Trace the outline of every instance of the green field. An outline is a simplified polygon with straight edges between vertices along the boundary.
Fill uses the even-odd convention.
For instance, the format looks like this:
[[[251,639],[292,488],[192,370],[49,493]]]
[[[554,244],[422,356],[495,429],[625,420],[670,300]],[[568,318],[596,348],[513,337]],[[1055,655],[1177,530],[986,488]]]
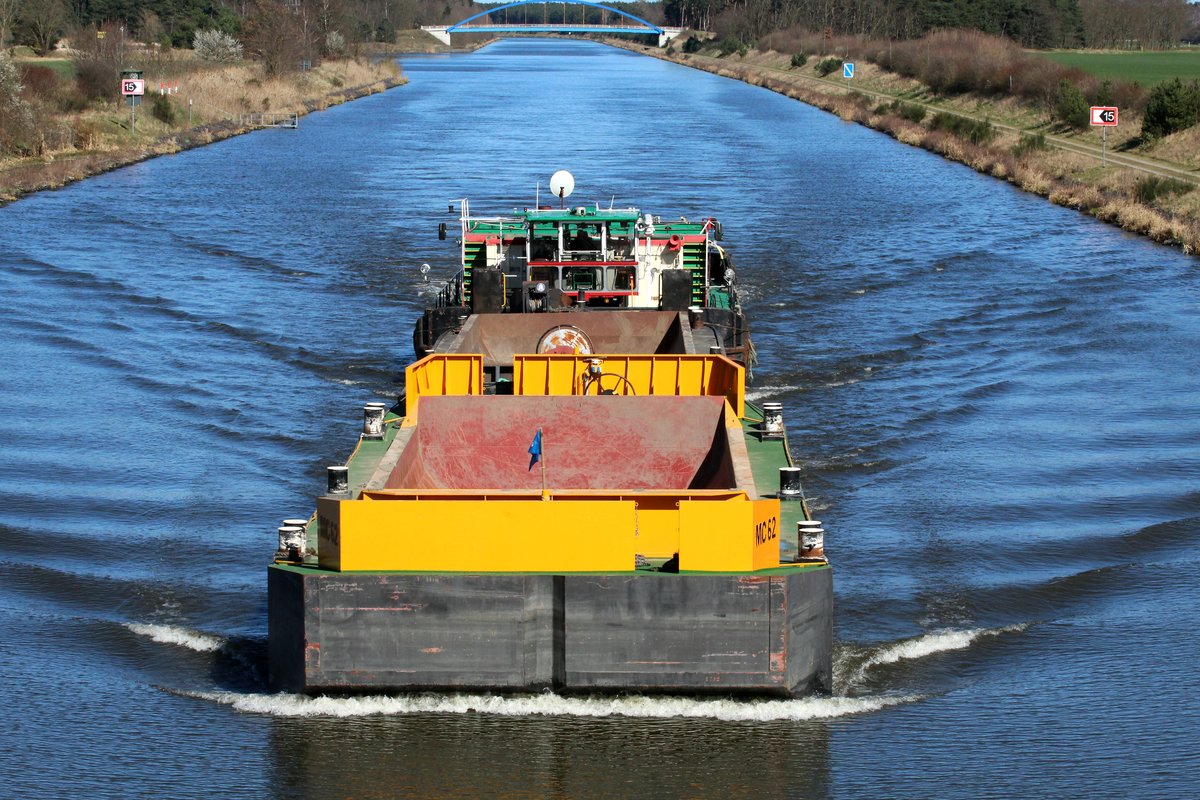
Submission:
[[[1193,48],[1172,51],[1154,52],[1142,51],[1125,53],[1121,52],[1065,51],[1045,52],[1045,56],[1063,65],[1076,68],[1101,78],[1136,82],[1146,87],[1177,77],[1187,80],[1200,79],[1200,49]]]

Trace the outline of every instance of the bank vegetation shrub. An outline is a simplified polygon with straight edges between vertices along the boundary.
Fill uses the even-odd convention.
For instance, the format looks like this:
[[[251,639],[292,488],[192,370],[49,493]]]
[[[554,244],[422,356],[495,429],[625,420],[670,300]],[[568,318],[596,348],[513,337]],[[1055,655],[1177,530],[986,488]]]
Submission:
[[[726,57],[736,52],[740,55],[745,55],[748,51],[748,45],[735,37],[727,36],[721,40],[718,46],[718,53],[720,57]]]
[[[1012,153],[1017,157],[1040,151],[1046,150],[1048,147],[1044,133],[1038,133],[1036,134],[1022,134],[1018,142],[1012,147]]]
[[[1161,137],[1193,126],[1200,122],[1200,81],[1193,80],[1185,84],[1179,77],[1156,86],[1151,92],[1146,104],[1142,130],[1143,136],[1154,138]]]
[[[153,117],[168,125],[174,125],[177,120],[177,115],[175,107],[168,96],[164,94],[155,94],[151,106],[151,113]]]
[[[1089,103],[1082,90],[1073,82],[1063,79],[1059,83],[1058,98],[1054,107],[1054,118],[1059,122],[1075,130],[1086,130],[1090,124]]]
[[[60,113],[72,114],[83,112],[90,106],[89,100],[79,90],[73,81],[69,84],[64,84],[52,97],[51,108]]]
[[[1135,82],[1103,80],[1098,82],[1092,81],[1089,85],[1091,89],[1089,95],[1092,105],[1118,106],[1124,112],[1141,110],[1145,108],[1149,95],[1148,90]]]
[[[1171,178],[1148,175],[1137,181],[1134,187],[1135,197],[1141,202],[1148,205],[1153,203],[1161,197],[1170,197],[1188,193],[1196,189],[1195,184]]]
[[[87,58],[77,62],[75,79],[78,92],[87,100],[101,100],[114,99],[119,96],[119,70],[114,62],[106,60]]]
[[[193,38],[193,51],[200,60],[213,63],[235,63],[241,61],[243,57],[243,46],[236,38],[224,32],[217,30],[197,30]]]
[[[0,154],[15,155],[28,155],[34,150],[36,137],[36,122],[32,105],[25,99],[19,72],[10,58],[0,51]]]
[[[50,98],[59,88],[60,80],[56,72],[48,67],[37,65],[23,65],[20,70],[20,82],[26,95],[44,98]]]
[[[691,54],[699,52],[704,46],[704,41],[700,36],[692,35],[682,44],[682,51],[686,54]]]
[[[80,150],[89,150],[96,149],[102,141],[102,129],[97,122],[86,120],[79,120],[73,124],[73,146]]]
[[[814,70],[818,76],[824,77],[830,74],[836,70],[841,69],[844,63],[843,59],[835,57],[828,57],[820,61],[815,65]]]
[[[334,30],[330,30],[325,36],[323,51],[326,56],[339,57],[345,54],[347,46],[346,39],[339,31]]]
[[[882,104],[876,109],[876,113],[882,114],[887,113],[894,114],[910,122],[917,123],[921,123],[925,118],[927,114],[927,110],[924,106],[914,103],[905,102],[900,100],[895,100],[889,103]]]
[[[20,72],[20,80],[23,87],[23,94],[34,106],[50,112],[67,113],[75,113],[85,110],[88,106],[88,100],[77,90],[74,80],[64,80],[59,71],[40,65],[22,65]]]
[[[827,36],[820,32],[814,32],[802,26],[793,26],[766,34],[761,40],[759,49],[768,49],[787,54],[799,54],[821,58],[827,55],[837,55],[849,59],[866,57],[864,56],[879,43],[864,36],[843,35]]]
[[[938,92],[947,94],[973,91],[985,94],[996,94],[1008,92],[1011,69],[1031,58],[1014,43],[1006,39],[986,35],[976,31],[947,30],[933,33],[921,39],[890,43],[880,46],[869,58],[884,69],[919,80]]]
[[[803,67],[807,63],[808,57],[803,53],[792,53],[790,61],[790,67],[794,69]]]
[[[871,98],[867,95],[858,91],[852,90],[845,95],[849,101],[859,109],[868,109],[870,106]]]
[[[946,112],[938,112],[932,119],[930,125],[932,129],[945,132],[966,140],[976,145],[985,144],[995,137],[995,129],[988,120],[976,120]]]

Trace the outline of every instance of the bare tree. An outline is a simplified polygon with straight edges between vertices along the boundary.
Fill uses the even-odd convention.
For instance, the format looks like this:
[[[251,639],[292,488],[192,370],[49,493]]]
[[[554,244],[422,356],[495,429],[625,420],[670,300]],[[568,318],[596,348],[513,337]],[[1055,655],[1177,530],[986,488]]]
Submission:
[[[21,18],[29,28],[35,42],[35,48],[40,55],[45,55],[52,49],[67,22],[68,16],[67,7],[63,0],[25,0]]]
[[[21,0],[0,0],[0,51],[6,46],[7,42],[11,35],[13,27],[18,17],[21,6]]]
[[[243,41],[249,51],[262,60],[265,73],[271,76],[297,69],[305,50],[305,18],[293,12],[290,7],[271,0],[254,0],[245,21]]]
[[[323,54],[328,54],[336,49],[330,46],[330,33],[341,33],[346,27],[346,13],[345,4],[340,0],[309,0],[312,8],[311,14],[315,21],[320,49]]]

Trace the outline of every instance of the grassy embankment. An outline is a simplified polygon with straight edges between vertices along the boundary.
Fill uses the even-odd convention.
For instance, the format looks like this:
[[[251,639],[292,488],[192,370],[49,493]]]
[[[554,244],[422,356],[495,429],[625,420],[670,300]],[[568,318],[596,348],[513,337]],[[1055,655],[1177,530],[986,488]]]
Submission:
[[[144,59],[147,96],[137,110],[136,131],[131,129],[130,108],[121,101],[94,102],[79,110],[50,112],[40,119],[41,145],[36,156],[0,158],[0,204],[32,192],[53,188],[141,160],[194,147],[257,129],[255,122],[243,115],[265,112],[305,114],[405,83],[395,62],[370,63],[364,59],[327,60],[314,70],[267,78],[258,64],[213,65],[197,61],[189,52],[175,53],[170,58]],[[40,59],[16,57],[17,66],[45,66],[55,71],[64,85],[44,91],[63,91],[74,77],[75,63],[68,58]],[[152,110],[160,82],[179,82],[179,92],[168,96],[169,120],[154,117]],[[193,100],[189,125],[188,97]]]
[[[790,54],[769,50],[722,53],[714,41],[695,54],[680,52],[680,42],[671,51],[614,41],[618,45],[776,91],[888,134],[906,144],[921,147],[1122,228],[1183,249],[1186,253],[1200,253],[1200,126],[1151,141],[1141,141],[1141,111],[1122,109],[1119,128],[1108,130],[1108,165],[1101,167],[1099,129],[1076,131],[1054,122],[1050,105],[1010,96],[936,93],[922,82],[893,73],[857,57],[854,80],[843,79],[840,67],[823,77],[817,69],[822,57],[813,55],[796,67]]]

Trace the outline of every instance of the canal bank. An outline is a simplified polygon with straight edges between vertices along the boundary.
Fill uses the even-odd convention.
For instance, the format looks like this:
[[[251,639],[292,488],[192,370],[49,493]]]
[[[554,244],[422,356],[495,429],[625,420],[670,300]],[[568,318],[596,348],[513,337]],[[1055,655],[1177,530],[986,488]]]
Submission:
[[[1200,255],[1200,192],[1192,191],[1169,211],[1138,199],[1139,182],[1149,176],[1189,183],[1200,182],[1200,173],[1186,164],[1173,164],[1121,154],[1108,154],[1108,169],[1102,168],[1095,148],[1046,136],[1035,137],[1016,127],[992,122],[987,116],[956,109],[945,112],[991,128],[988,140],[976,142],[965,136],[903,117],[903,106],[920,106],[925,111],[944,111],[941,107],[908,99],[911,86],[903,94],[859,88],[852,89],[787,68],[787,55],[752,51],[743,56],[715,57],[698,53],[682,53],[611,39],[613,46],[737,80],[774,91],[888,135],[905,144],[919,147],[1045,198],[1058,205],[1077,210],[1122,229],[1180,249],[1187,254]]]
[[[128,130],[128,118],[118,122],[112,114],[52,121],[71,127],[71,145],[0,165],[0,206],[35,192],[54,189],[131,164],[209,144],[266,127],[271,121],[293,115],[297,118],[407,83],[396,64],[388,60],[368,64],[356,61],[329,62],[306,75],[285,79],[264,80],[251,74],[251,68],[235,64],[196,78],[195,84],[213,86],[208,94],[201,87],[193,101],[197,117],[207,121],[178,129],[153,118],[149,112],[151,95],[148,91],[138,125],[152,134],[140,138]],[[191,104],[179,103],[178,114],[190,113]],[[228,110],[230,102],[243,109],[243,114]]]

